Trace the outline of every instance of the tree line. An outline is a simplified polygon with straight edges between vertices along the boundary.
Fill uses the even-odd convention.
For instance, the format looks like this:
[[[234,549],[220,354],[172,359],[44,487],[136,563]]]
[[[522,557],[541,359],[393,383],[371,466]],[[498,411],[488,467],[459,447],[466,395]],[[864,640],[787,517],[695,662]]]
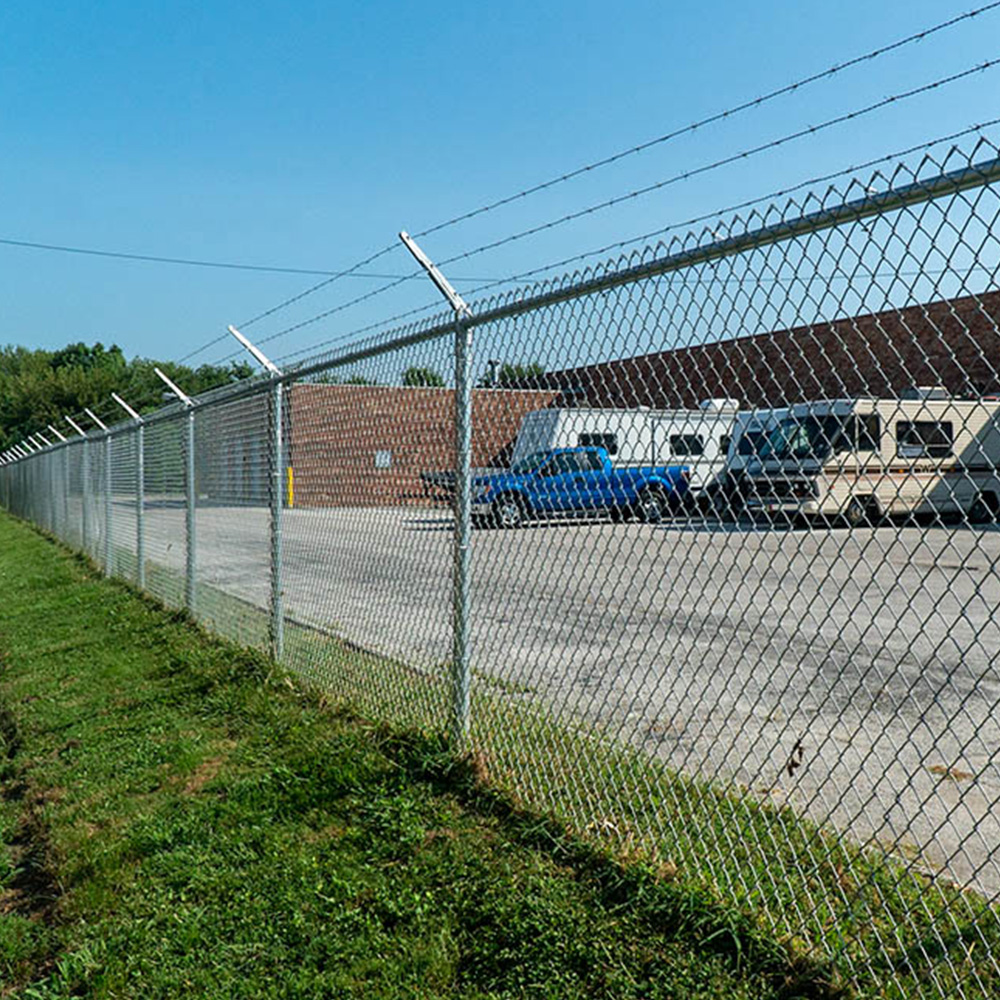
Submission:
[[[57,350],[33,349],[10,345],[0,348],[0,449],[8,448],[39,430],[49,438],[46,428],[50,423],[68,434],[64,416],[77,417],[86,408],[106,414],[112,393],[116,393],[142,414],[164,406],[166,388],[153,369],[158,367],[187,394],[193,396],[249,377],[255,372],[250,364],[233,362],[222,366],[205,364],[194,368],[172,362],[138,358],[127,360],[119,346],[76,342]],[[483,388],[533,388],[539,385],[545,370],[543,365],[490,362],[476,386]],[[405,387],[445,387],[446,379],[438,370],[423,366],[411,366],[401,373],[400,380]],[[357,375],[344,378],[333,372],[316,380],[336,384],[377,384],[372,380]]]
[[[68,435],[69,429],[63,418],[68,415],[75,418],[86,408],[106,414],[111,393],[117,393],[141,414],[163,406],[165,386],[153,370],[157,366],[186,393],[193,395],[251,376],[254,370],[249,364],[235,362],[225,366],[205,365],[194,368],[170,362],[139,358],[127,360],[118,345],[106,347],[100,342],[89,345],[79,342],[54,351],[9,345],[0,349],[0,448],[8,448],[38,430],[50,438],[46,428],[49,422]]]

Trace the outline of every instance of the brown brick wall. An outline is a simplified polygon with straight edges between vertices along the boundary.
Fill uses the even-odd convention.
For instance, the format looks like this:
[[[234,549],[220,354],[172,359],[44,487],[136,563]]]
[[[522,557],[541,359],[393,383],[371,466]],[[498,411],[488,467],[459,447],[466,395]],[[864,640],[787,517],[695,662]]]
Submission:
[[[958,396],[1000,393],[1000,291],[769,333],[567,370],[549,375],[551,385],[582,391],[573,401],[578,405],[609,406],[692,407],[708,397],[737,397],[744,406],[774,406],[815,399],[858,396],[893,396],[916,385],[943,385]]]
[[[420,472],[450,469],[455,461],[453,419],[454,393],[451,389],[300,384],[289,390],[290,456],[294,472],[294,501],[296,506],[378,506],[432,503],[420,479]],[[481,390],[473,390],[472,464],[478,466],[505,465],[524,414],[551,405],[558,393],[551,391]],[[390,468],[376,469],[375,456],[379,451],[391,453]]]

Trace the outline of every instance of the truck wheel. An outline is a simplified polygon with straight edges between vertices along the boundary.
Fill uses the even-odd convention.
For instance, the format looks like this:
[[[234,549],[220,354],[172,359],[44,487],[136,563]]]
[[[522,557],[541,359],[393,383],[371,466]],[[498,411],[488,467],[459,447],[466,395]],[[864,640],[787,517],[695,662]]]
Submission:
[[[641,521],[648,524],[659,524],[665,519],[669,510],[669,500],[661,489],[645,489],[638,497],[636,505],[636,512]]]
[[[493,504],[493,520],[497,527],[513,529],[523,526],[527,519],[527,514],[524,503],[517,495],[505,495],[497,499]]]

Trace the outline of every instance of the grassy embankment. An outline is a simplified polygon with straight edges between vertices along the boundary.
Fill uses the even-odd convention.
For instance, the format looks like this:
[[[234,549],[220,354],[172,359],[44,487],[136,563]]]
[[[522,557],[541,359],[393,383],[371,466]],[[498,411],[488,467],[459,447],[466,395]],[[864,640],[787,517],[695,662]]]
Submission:
[[[186,621],[96,576],[86,564],[4,516],[0,521],[0,997],[91,997],[767,997],[823,995],[823,976],[757,931],[752,921],[717,904],[667,867],[640,861],[625,865],[480,784],[475,768],[455,761],[433,737],[378,727],[273,673],[259,656],[206,636]]]

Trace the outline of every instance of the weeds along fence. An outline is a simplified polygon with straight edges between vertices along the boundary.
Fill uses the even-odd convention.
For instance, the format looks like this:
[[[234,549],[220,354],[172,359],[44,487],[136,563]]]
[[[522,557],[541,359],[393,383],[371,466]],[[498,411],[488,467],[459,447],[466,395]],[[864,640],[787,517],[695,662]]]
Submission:
[[[949,997],[1000,996],[1000,617],[1000,319],[997,149],[985,144],[753,213],[567,278],[507,295],[316,358],[298,367],[7,460],[0,470],[1,502],[124,578],[236,640],[270,649],[287,666],[377,716],[446,733],[526,804],[556,813],[580,833],[653,865],[660,876],[704,886],[798,956],[825,962],[863,995]]]

